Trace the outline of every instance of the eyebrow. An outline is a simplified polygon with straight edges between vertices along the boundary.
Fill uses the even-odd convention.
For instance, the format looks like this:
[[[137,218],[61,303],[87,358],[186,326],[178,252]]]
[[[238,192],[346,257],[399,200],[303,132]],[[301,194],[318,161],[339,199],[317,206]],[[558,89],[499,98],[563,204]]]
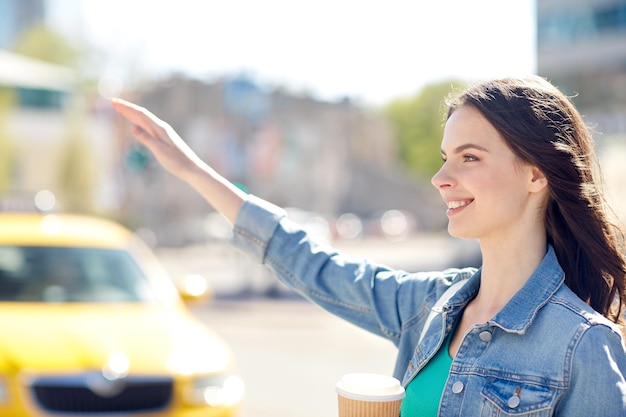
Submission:
[[[467,143],[456,147],[453,151],[453,153],[457,154],[462,152],[468,149],[474,149],[485,152],[489,152],[489,150],[483,146],[471,143]],[[445,151],[442,148],[440,151],[442,155],[446,155]]]

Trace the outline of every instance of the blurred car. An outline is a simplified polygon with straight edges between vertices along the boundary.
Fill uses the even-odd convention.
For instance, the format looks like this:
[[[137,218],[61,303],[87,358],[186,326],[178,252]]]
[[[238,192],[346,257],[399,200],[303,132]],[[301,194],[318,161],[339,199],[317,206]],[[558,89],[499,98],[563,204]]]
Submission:
[[[222,417],[236,415],[244,394],[243,381],[235,374],[233,354],[225,342],[193,317],[180,295],[193,298],[192,291],[178,290],[149,249],[138,237],[118,224],[101,219],[72,215],[25,213],[0,213],[0,416],[114,416]],[[197,297],[203,292],[196,276],[195,285]]]

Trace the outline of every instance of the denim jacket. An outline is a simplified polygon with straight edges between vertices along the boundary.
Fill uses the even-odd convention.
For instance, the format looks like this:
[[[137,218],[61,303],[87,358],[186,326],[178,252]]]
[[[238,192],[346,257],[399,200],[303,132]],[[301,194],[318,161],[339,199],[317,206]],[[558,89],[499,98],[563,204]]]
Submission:
[[[473,326],[465,336],[454,359],[440,403],[439,416],[532,416],[603,417],[626,416],[626,353],[620,331],[613,323],[594,311],[567,287],[553,249],[549,247],[544,259],[524,286],[495,317],[483,324]],[[368,260],[350,259],[330,248],[313,242],[301,228],[286,218],[282,210],[251,195],[241,209],[234,227],[233,245],[270,267],[283,282],[328,311],[393,342],[399,349],[394,374],[405,386],[436,353],[466,305],[477,293],[480,283],[480,271],[473,268],[414,273],[395,270]],[[468,281],[437,312],[418,344],[420,334],[435,303],[450,285],[464,279]]]

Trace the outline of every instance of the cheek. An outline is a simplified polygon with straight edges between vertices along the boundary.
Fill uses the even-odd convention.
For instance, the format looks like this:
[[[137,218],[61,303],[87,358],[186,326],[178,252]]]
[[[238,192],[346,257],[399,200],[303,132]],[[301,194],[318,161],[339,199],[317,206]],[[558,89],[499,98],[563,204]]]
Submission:
[[[495,170],[488,173],[483,173],[476,175],[472,178],[472,192],[478,203],[482,203],[493,204],[497,203],[506,206],[519,204],[521,199],[527,194],[524,190],[520,181],[519,176],[512,174],[510,170]]]
[[[499,208],[511,214],[517,212],[525,207],[528,197],[528,192],[520,182],[518,177],[512,176],[494,174],[491,178],[485,180],[481,188],[481,192],[486,202],[491,205]]]
[[[485,199],[495,197],[506,191],[506,182],[500,173],[492,171],[485,171],[483,172],[475,171],[466,176],[465,187],[477,198]]]

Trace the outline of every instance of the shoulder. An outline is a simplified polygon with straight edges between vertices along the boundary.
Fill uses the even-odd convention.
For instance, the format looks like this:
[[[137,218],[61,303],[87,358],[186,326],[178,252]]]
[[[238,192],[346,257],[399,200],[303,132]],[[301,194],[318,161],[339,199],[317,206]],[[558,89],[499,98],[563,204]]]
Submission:
[[[560,406],[561,410],[557,415],[579,415],[583,416],[596,415],[598,410],[602,410],[602,415],[609,416],[625,415],[626,409],[626,351],[622,334],[614,324],[596,312],[590,309],[584,309],[579,316],[579,324],[574,327],[575,333],[567,345],[564,366],[564,375],[567,388]]]
[[[599,389],[607,391],[626,376],[626,351],[623,336],[618,326],[594,310],[564,284],[549,299],[547,303],[538,312],[533,329],[533,335],[541,339],[545,350],[551,352],[551,356],[563,358],[564,380],[570,388],[577,392],[592,389]]]
[[[620,333],[619,329],[615,324],[598,312],[594,310],[591,306],[577,296],[567,285],[563,284],[554,295],[551,300],[552,303],[561,307],[566,311],[578,318],[582,323],[588,326],[601,325],[608,327]]]
[[[557,318],[561,325],[573,321],[575,331],[578,335],[578,343],[592,342],[592,345],[597,344],[605,346],[610,346],[624,354],[625,352],[623,335],[619,327],[607,318],[595,310],[585,302],[578,297],[569,287],[563,285],[554,295],[550,301],[554,309],[551,313]]]

